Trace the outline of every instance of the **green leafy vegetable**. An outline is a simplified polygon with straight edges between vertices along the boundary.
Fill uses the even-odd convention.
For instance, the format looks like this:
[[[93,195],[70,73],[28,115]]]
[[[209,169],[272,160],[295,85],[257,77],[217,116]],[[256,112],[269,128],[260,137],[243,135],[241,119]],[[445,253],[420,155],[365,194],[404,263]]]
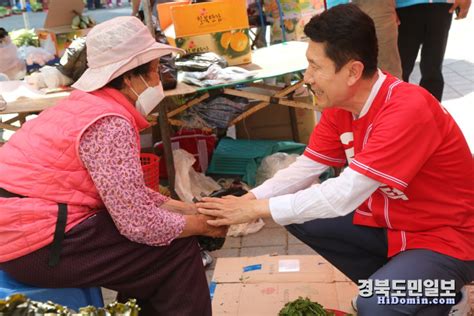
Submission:
[[[12,41],[17,47],[26,46],[33,46],[38,47],[39,45],[39,41],[38,37],[36,33],[33,29],[21,29],[10,32],[10,36]]]
[[[333,316],[334,313],[326,311],[323,306],[315,302],[313,302],[308,298],[302,299],[304,298],[300,297],[292,302],[288,302],[279,312],[279,316]]]

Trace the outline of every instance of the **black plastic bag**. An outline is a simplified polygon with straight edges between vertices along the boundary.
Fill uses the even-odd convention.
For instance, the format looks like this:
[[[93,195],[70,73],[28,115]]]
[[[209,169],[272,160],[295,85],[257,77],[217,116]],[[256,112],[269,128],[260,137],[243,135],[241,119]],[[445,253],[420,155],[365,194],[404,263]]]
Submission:
[[[214,251],[222,248],[225,242],[225,237],[219,237],[217,238],[205,236],[198,236],[198,241],[202,250],[210,251]],[[211,197],[221,197],[229,195],[237,196],[237,197],[245,195],[247,192],[238,181],[234,181],[234,182],[230,188],[221,190],[215,191],[208,196]]]
[[[168,90],[176,88],[177,84],[178,72],[177,68],[175,64],[175,57],[171,54],[160,57],[160,64],[159,71],[162,84],[164,90]],[[156,41],[160,43],[169,45],[168,41],[165,35],[157,28],[155,31],[155,37]]]
[[[60,60],[59,64],[57,68],[62,74],[72,79],[74,82],[78,80],[87,69],[88,68],[87,61],[86,45],[86,41],[84,37],[80,37],[73,40],[69,47],[65,51],[63,55]]]
[[[222,57],[212,52],[205,53],[198,53],[188,54],[179,58],[176,62],[176,66],[178,70],[191,72],[194,71],[206,71],[212,64],[217,64],[223,68],[227,67],[228,65],[227,61]]]

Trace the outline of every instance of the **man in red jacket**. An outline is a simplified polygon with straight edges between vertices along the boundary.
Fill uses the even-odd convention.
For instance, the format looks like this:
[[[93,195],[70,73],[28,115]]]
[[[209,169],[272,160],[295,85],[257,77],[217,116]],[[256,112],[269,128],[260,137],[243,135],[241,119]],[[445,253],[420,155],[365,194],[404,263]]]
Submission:
[[[304,78],[314,93],[318,108],[323,111],[322,118],[315,128],[305,153],[294,163],[242,198],[206,199],[198,205],[200,213],[220,217],[208,223],[218,226],[244,222],[260,217],[271,217],[298,238],[310,246],[355,282],[359,282],[361,291],[357,301],[358,315],[446,315],[453,304],[461,300],[460,288],[474,279],[474,237],[473,178],[472,157],[465,139],[452,117],[431,94],[422,88],[405,82],[377,68],[377,41],[373,21],[354,4],[337,6],[313,18],[305,27],[305,33],[311,39],[306,54],[309,64]],[[341,167],[349,166],[337,177],[316,185],[319,175],[331,166]],[[393,298],[410,300],[408,304],[393,304]]]

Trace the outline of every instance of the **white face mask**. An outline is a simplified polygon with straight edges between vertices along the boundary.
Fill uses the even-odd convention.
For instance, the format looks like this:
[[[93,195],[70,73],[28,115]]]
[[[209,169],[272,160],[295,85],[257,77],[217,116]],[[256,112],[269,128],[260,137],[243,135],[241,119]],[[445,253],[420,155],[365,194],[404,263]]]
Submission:
[[[140,74],[140,77],[147,87],[142,93],[138,94],[136,92],[131,86],[129,86],[132,91],[138,98],[135,104],[137,109],[143,116],[147,116],[165,97],[161,80],[159,85],[151,88]]]

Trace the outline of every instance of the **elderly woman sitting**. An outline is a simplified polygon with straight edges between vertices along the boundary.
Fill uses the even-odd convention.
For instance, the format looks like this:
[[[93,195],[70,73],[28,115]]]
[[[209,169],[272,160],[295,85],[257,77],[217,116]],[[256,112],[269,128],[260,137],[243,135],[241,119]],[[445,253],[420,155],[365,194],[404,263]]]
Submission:
[[[206,225],[209,217],[196,214],[194,206],[169,199],[145,187],[139,158],[140,148],[139,131],[149,126],[145,118],[164,97],[158,72],[159,58],[178,49],[157,43],[142,23],[136,17],[119,17],[95,26],[87,37],[88,69],[76,83],[70,96],[26,123],[0,150],[0,251],[0,268],[21,282],[42,287],[81,287],[102,286],[119,292],[119,299],[137,298],[142,308],[140,315],[211,315],[211,309],[209,293],[198,245],[193,235],[224,236],[227,228],[217,228]]]

